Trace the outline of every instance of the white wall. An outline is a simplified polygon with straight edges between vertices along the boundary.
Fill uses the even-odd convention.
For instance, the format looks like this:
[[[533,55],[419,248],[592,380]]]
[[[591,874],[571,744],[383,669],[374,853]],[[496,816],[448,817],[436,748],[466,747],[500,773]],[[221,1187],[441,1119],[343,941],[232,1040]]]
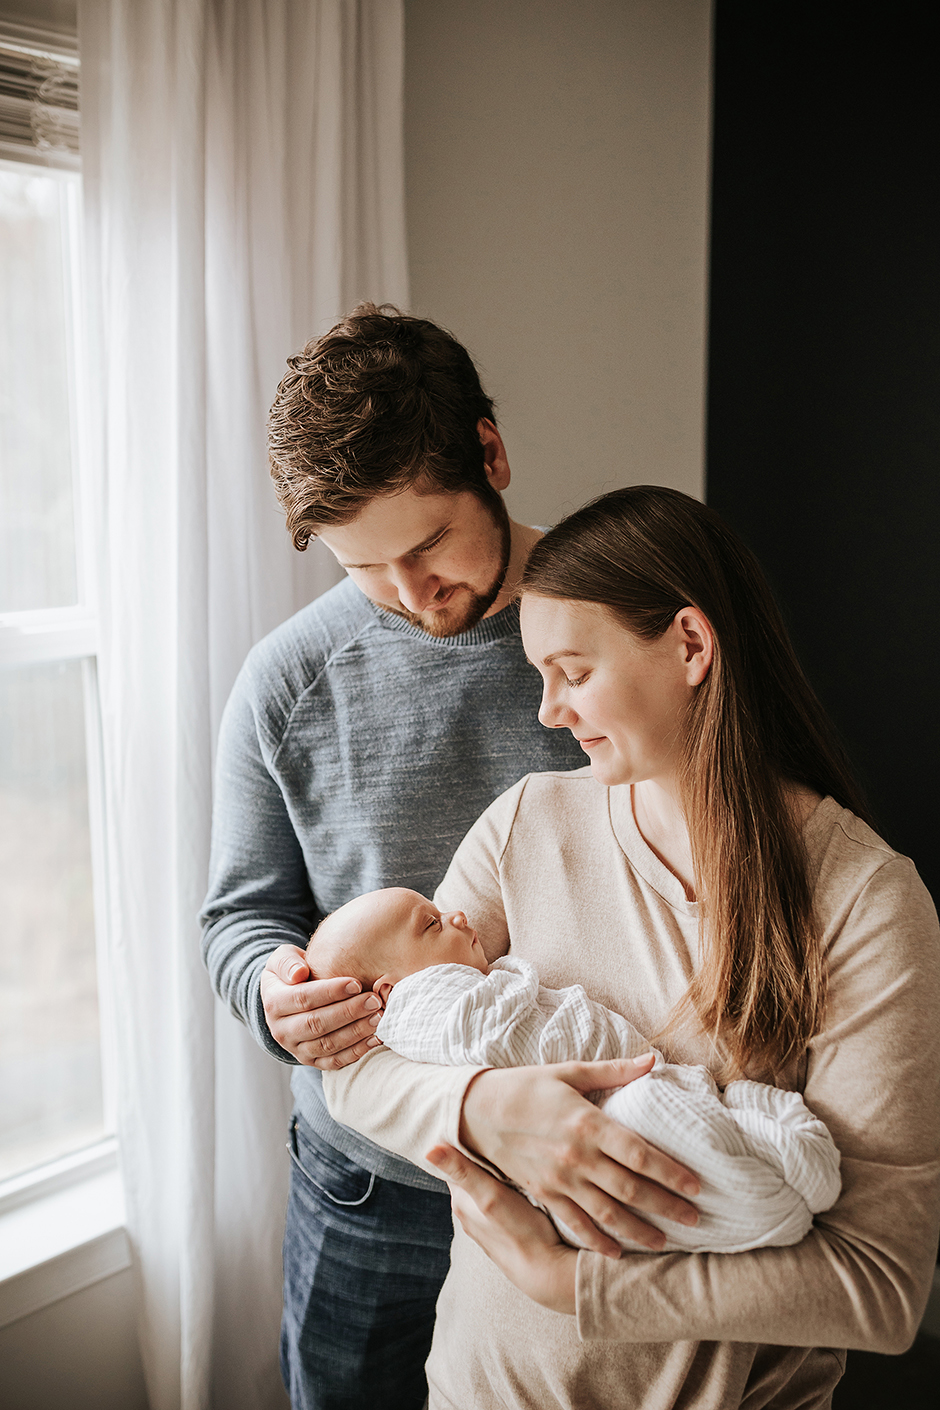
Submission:
[[[602,490],[631,482],[666,483],[700,496],[703,488],[704,363],[710,85],[710,0],[406,0],[406,170],[413,309],[450,327],[475,356],[497,408],[515,478],[508,497],[516,516],[547,523]]]

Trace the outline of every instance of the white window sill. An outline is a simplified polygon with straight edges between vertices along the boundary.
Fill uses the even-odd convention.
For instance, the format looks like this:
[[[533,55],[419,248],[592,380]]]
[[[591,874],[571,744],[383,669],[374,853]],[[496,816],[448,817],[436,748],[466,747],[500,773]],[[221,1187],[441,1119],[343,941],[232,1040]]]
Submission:
[[[116,1145],[113,1139],[56,1163],[41,1172],[9,1180],[0,1185],[0,1328],[130,1266],[130,1248],[124,1225],[124,1198],[116,1157]]]

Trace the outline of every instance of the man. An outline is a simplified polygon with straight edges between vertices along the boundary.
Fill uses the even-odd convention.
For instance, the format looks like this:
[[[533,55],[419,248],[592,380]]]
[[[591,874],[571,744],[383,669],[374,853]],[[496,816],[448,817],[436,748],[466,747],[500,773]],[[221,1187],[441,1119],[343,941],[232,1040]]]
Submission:
[[[365,304],[290,362],[270,415],[270,467],[296,548],[320,536],[349,576],[252,650],[231,695],[220,732],[210,888],[204,911],[204,954],[216,989],[274,1057],[293,1064],[292,1179],[286,1231],[282,1368],[295,1410],[418,1409],[427,1395],[423,1369],[453,1232],[444,1184],[333,1122],[324,1104],[318,1069],[346,1065],[374,1047],[378,1000],[354,982],[313,978],[303,950],[318,919],[362,892],[396,884],[432,895],[465,831],[492,800],[526,772],[580,766],[584,756],[567,732],[542,730],[537,721],[540,679],[524,658],[513,595],[538,531],[510,521],[501,496],[511,476],[492,408],[466,350],[435,324]]]

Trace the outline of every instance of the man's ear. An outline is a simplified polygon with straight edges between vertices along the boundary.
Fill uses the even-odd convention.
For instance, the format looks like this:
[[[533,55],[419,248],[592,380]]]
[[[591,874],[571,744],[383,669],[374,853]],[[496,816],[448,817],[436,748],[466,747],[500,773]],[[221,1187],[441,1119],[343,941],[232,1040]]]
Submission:
[[[494,423],[488,419],[479,419],[477,426],[478,433],[484,449],[485,470],[489,484],[500,493],[506,489],[510,481],[510,470],[501,436]]]
[[[387,1005],[388,999],[394,986],[394,981],[391,981],[387,976],[383,976],[372,984],[372,992],[377,995],[380,999],[384,1010]]]
[[[680,610],[673,621],[673,628],[677,635],[687,684],[694,687],[702,683],[708,675],[714,656],[714,633],[706,616],[697,608],[690,605]]]

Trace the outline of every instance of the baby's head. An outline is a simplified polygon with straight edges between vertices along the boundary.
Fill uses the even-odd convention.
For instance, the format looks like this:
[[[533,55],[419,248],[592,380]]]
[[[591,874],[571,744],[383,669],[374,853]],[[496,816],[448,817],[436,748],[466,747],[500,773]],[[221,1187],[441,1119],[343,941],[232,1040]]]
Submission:
[[[385,1002],[394,984],[406,976],[434,965],[453,963],[471,966],[486,974],[489,967],[476,933],[462,912],[442,913],[433,903],[416,892],[402,888],[388,888],[361,895],[328,916],[315,931],[306,950],[311,971],[319,978],[352,977],[369,987]]]

